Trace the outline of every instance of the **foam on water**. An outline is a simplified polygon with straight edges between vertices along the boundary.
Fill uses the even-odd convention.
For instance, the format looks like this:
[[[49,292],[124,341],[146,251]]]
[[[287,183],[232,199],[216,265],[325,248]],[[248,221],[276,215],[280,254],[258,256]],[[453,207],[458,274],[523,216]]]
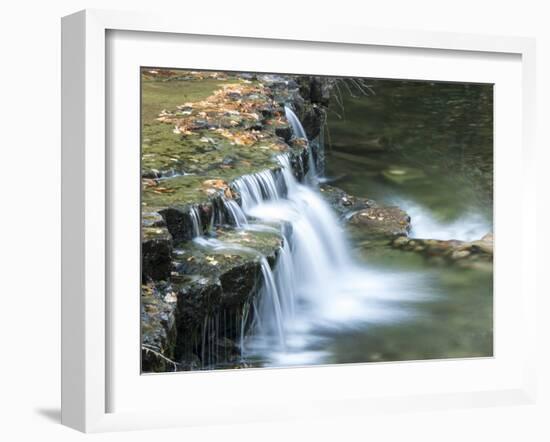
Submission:
[[[398,206],[407,212],[411,218],[411,229],[410,236],[414,238],[428,239],[469,241],[478,240],[492,230],[492,226],[481,214],[473,213],[467,213],[452,221],[444,221],[435,217],[432,211],[408,200],[399,199],[393,202]]]

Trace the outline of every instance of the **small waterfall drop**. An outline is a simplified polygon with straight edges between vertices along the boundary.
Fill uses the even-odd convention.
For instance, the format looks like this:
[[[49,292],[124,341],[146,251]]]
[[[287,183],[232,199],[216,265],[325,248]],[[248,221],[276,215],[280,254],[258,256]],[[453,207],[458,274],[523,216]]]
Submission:
[[[290,107],[285,106],[285,115],[291,126],[293,134],[295,138],[303,139],[309,144],[307,145],[308,151],[308,172],[306,176],[307,180],[311,185],[316,186],[318,183],[317,169],[315,163],[312,150],[308,140],[307,135],[298,117]]]
[[[285,106],[285,115],[291,126],[293,133],[296,138],[301,138],[306,140],[308,139],[305,131],[298,117],[290,107]]]
[[[201,234],[201,230],[202,230],[200,218],[198,210],[196,206],[192,206],[190,210],[190,216],[192,223],[193,235],[194,239],[195,237],[199,237]]]
[[[241,207],[232,199],[227,198],[222,196],[222,201],[223,205],[229,216],[229,223],[233,225],[238,228],[242,227],[249,223]]]

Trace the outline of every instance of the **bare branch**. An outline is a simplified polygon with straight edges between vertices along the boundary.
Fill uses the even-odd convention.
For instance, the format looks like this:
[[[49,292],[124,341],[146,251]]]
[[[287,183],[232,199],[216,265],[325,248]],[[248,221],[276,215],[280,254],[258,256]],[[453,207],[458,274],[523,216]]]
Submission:
[[[142,344],[141,348],[147,353],[152,353],[156,356],[164,360],[173,365],[174,371],[177,371],[177,363],[174,361],[168,358],[159,352],[158,352],[151,347],[144,344]]]
[[[357,97],[352,91],[349,85],[348,84],[348,79],[343,79],[342,83],[343,83],[352,98],[357,98]]]

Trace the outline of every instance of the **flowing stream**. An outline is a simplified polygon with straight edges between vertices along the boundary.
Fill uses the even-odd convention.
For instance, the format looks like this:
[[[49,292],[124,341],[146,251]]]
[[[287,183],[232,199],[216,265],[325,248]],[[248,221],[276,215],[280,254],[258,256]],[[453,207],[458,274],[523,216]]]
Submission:
[[[265,259],[260,257],[264,283],[250,336],[242,341],[243,357],[260,360],[262,365],[279,365],[306,364],[328,362],[326,351],[318,348],[325,339],[322,334],[332,331],[343,331],[407,317],[412,312],[398,305],[398,301],[423,298],[413,288],[419,278],[370,271],[356,262],[349,252],[350,248],[342,228],[329,206],[322,198],[312,179],[308,179],[306,184],[299,183],[293,175],[288,156],[282,155],[278,157],[281,168],[280,176],[270,171],[244,176],[233,183],[241,196],[241,206],[231,204],[227,206],[235,225],[241,228],[258,228],[258,223],[287,225],[291,234],[285,236],[276,269],[272,270]],[[297,137],[306,135],[296,117],[289,108],[287,112]],[[215,240],[198,239],[203,245],[217,248],[232,247]],[[313,178],[315,171],[311,162],[310,169]]]
[[[334,213],[319,193],[314,165],[310,154],[309,173],[303,183],[298,182],[292,172],[288,155],[282,155],[278,158],[280,173],[268,171],[241,177],[233,183],[242,198],[240,206],[230,199],[223,202],[236,228],[247,229],[270,228],[275,224],[281,225],[283,240],[276,267],[272,270],[264,256],[258,256],[264,281],[258,303],[253,303],[254,321],[247,337],[241,328],[241,349],[243,358],[250,364],[257,366],[280,366],[485,355],[492,351],[492,330],[484,330],[490,306],[482,295],[491,288],[490,278],[480,273],[462,273],[449,269],[431,270],[416,256],[403,257],[403,252],[386,250],[370,253],[366,259],[355,250]],[[412,215],[415,236],[445,239],[475,239],[488,231],[485,219],[473,217],[453,223],[439,221],[420,205],[408,200],[397,201]],[[295,137],[305,138],[305,132],[292,110],[285,109]],[[195,240],[205,247],[239,247],[200,237]],[[465,317],[473,309],[480,307],[475,314]],[[478,351],[480,338],[484,343]],[[465,336],[453,336],[465,331]]]

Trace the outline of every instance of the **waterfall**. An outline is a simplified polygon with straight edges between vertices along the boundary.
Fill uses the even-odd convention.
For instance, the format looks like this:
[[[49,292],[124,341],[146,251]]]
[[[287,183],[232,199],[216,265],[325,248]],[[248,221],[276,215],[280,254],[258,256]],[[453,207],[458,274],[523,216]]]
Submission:
[[[285,115],[291,126],[293,133],[296,138],[301,138],[306,140],[308,139],[304,129],[299,119],[291,108],[285,105]]]
[[[241,202],[242,210],[245,212],[261,202],[265,199],[271,200],[278,199],[282,194],[283,190],[280,185],[276,181],[274,174],[271,170],[266,170],[258,173],[243,176],[235,180],[233,186],[238,189],[241,195]]]
[[[338,277],[338,273],[350,265],[345,238],[335,216],[329,207],[315,190],[298,182],[294,177],[288,155],[283,155],[277,158],[280,164],[284,186],[277,186],[274,173],[249,175],[235,181],[234,186],[240,194],[243,207],[247,216],[268,223],[288,224],[292,226],[290,238],[283,233],[283,245],[280,251],[276,269],[272,274],[266,270],[267,262],[262,263],[264,286],[261,297],[260,312],[262,317],[264,338],[268,339],[271,345],[278,343],[280,348],[285,348],[288,330],[295,317],[297,300],[300,294],[322,292],[323,281]],[[315,287],[314,291],[308,290]]]
[[[198,237],[201,235],[202,228],[199,214],[198,210],[196,206],[192,206],[190,210],[190,216],[192,223],[193,234],[193,238]]]
[[[304,129],[299,119],[292,109],[285,105],[285,115],[291,126],[294,137],[306,140],[308,151],[308,172],[306,176],[307,180],[311,185],[316,186],[318,182],[317,172],[314,159],[313,157],[313,153],[306,134]]]
[[[224,208],[229,216],[229,222],[238,228],[242,227],[248,223],[248,221],[242,209],[234,200],[226,198],[227,197],[222,197],[222,203]]]
[[[278,254],[276,267],[272,270],[266,258],[256,251],[240,245],[224,243],[216,239],[195,238],[196,244],[218,250],[237,249],[254,255],[260,265],[263,283],[258,296],[244,306],[239,325],[241,355],[245,356],[261,357],[267,365],[309,364],[326,360],[327,355],[322,346],[322,330],[342,330],[362,324],[390,320],[406,313],[394,307],[389,309],[387,304],[416,296],[397,274],[385,274],[358,266],[351,257],[344,233],[334,213],[322,197],[312,179],[306,179],[303,184],[294,177],[289,154],[277,156],[280,170],[269,170],[240,177],[231,184],[240,197],[241,206],[231,199],[221,197],[222,209],[235,227],[247,230],[271,230],[278,224],[283,241]],[[287,116],[297,137],[306,135],[294,112],[287,108]],[[252,318],[248,337],[245,328],[250,314]],[[206,333],[210,333],[212,327],[206,322],[204,328]],[[415,278],[408,275],[406,280],[415,284]],[[209,340],[203,336],[203,351]],[[220,215],[215,213],[212,219],[217,221]]]

